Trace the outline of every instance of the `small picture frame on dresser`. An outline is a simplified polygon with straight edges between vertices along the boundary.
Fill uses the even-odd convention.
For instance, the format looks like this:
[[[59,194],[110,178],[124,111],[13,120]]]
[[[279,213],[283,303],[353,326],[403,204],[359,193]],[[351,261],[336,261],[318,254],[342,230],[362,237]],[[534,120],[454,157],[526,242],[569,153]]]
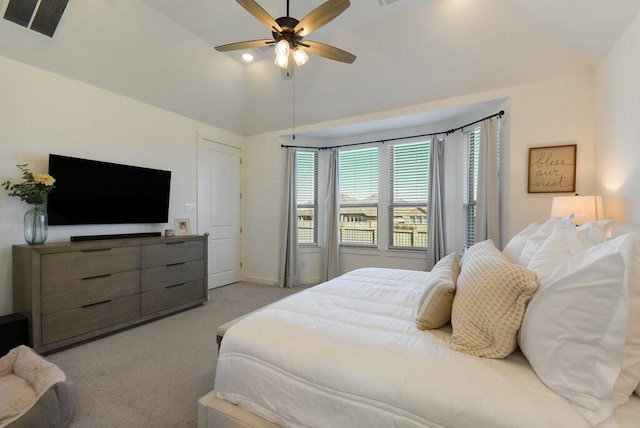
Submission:
[[[191,233],[190,220],[189,218],[176,218],[174,221],[174,233],[176,236],[185,235],[190,235]]]

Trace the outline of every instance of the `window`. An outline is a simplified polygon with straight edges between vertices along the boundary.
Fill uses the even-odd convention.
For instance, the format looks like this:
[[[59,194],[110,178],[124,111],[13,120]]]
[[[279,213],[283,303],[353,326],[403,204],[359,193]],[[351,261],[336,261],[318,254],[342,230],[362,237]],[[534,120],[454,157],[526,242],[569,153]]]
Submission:
[[[481,127],[477,127],[467,133],[467,139],[465,147],[464,163],[463,170],[464,175],[463,180],[464,185],[463,192],[463,215],[464,219],[463,236],[463,247],[466,249],[473,245],[477,240],[475,227],[477,212],[477,202],[479,157],[482,133]],[[499,120],[497,124],[496,145],[496,151],[498,172],[500,169],[501,129],[501,123]]]
[[[297,168],[297,204],[298,242],[301,244],[317,244],[317,152],[298,151],[296,156]]]
[[[476,239],[475,234],[476,204],[477,198],[478,176],[478,168],[480,145],[480,129],[479,127],[467,133],[467,143],[465,149],[464,179],[463,200],[463,215],[464,221],[463,232],[463,248],[468,248],[474,244]]]
[[[430,141],[389,145],[389,239],[390,247],[415,248],[427,249],[427,206],[429,183],[429,161]]]
[[[366,246],[377,246],[378,240],[378,147],[373,147],[340,151],[339,160],[340,222],[339,243],[344,244]]]

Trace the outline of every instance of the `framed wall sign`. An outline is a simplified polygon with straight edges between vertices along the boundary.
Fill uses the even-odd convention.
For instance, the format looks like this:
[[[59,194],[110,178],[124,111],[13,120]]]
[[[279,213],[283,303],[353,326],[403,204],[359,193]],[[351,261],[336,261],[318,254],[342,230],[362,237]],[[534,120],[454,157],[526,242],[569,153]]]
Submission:
[[[528,179],[528,193],[546,193],[575,192],[576,164],[576,160],[577,144],[562,145],[541,147],[529,147]]]

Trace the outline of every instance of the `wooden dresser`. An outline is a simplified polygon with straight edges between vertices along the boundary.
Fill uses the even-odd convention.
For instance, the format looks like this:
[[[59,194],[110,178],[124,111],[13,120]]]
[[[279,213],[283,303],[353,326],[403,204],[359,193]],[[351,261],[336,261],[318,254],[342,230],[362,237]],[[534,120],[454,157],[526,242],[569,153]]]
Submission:
[[[13,245],[13,310],[29,318],[30,344],[37,352],[46,352],[92,338],[200,304],[207,300],[207,241],[205,236],[182,236],[167,238],[161,237],[51,243],[35,246]]]

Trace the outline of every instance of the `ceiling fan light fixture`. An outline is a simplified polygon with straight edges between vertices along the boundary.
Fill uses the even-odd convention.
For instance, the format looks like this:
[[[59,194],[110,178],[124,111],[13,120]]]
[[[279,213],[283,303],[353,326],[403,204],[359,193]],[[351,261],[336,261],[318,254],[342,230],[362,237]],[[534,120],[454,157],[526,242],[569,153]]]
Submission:
[[[276,56],[282,56],[287,57],[289,53],[290,50],[290,46],[288,41],[284,39],[283,39],[279,41],[278,41],[275,47],[275,52]]]
[[[284,70],[285,78],[292,78],[294,65],[301,66],[307,62],[309,52],[332,60],[350,64],[355,61],[356,56],[344,50],[322,43],[305,40],[306,36],[320,28],[338,16],[350,6],[350,0],[326,0],[300,20],[289,16],[289,0],[286,1],[287,15],[275,19],[254,0],[236,0],[242,7],[271,31],[272,39],[251,40],[215,46],[216,51],[224,52],[247,49],[270,47],[275,47],[275,64]],[[390,3],[400,0],[378,0]],[[304,45],[304,49],[299,47]]]
[[[275,59],[274,64],[281,68],[285,69],[288,67],[289,63],[289,56],[288,54],[286,55],[276,55]]]
[[[293,57],[296,64],[296,65],[301,66],[305,64],[308,60],[309,58],[307,54],[303,49],[298,46],[293,49]]]

